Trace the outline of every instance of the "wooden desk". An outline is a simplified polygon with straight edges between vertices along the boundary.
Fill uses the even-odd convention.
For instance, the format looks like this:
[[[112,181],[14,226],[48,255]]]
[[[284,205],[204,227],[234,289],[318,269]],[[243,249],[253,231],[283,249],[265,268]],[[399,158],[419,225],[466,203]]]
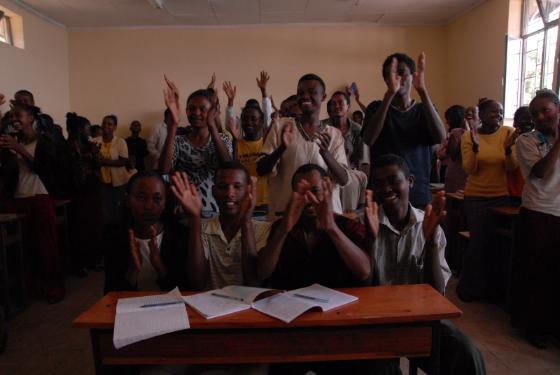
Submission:
[[[439,320],[459,317],[462,312],[427,284],[383,287],[347,288],[339,290],[359,297],[359,301],[325,313],[313,311],[304,314],[289,324],[276,320],[251,309],[238,313],[210,320],[205,319],[187,306],[191,329],[149,339],[117,350],[113,346],[112,339],[117,299],[148,294],[147,292],[111,292],[73,321],[73,326],[90,329],[97,375],[103,373],[105,365],[150,364],[208,364],[263,363],[352,360],[409,357],[431,357],[435,375],[439,372]]]

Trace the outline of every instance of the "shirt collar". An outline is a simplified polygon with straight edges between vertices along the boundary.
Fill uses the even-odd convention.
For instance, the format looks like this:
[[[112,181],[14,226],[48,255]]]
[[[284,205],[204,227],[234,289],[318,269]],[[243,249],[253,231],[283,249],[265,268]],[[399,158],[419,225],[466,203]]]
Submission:
[[[408,223],[404,227],[402,231],[400,231],[393,226],[390,222],[386,214],[385,214],[382,206],[379,207],[378,216],[379,216],[380,224],[386,227],[393,232],[398,235],[406,232],[409,228],[418,223],[422,222],[424,217],[424,213],[422,210],[415,208],[409,203],[409,210],[410,214]]]
[[[207,220],[206,225],[203,229],[203,233],[209,235],[214,235],[219,237],[224,243],[228,243],[227,239],[221,227],[221,224],[219,220],[219,215]],[[234,237],[231,242],[238,238],[242,234],[239,229]]]

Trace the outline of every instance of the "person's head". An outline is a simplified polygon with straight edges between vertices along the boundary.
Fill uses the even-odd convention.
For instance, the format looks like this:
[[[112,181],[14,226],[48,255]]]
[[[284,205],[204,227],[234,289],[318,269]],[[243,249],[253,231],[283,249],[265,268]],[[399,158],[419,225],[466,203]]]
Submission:
[[[200,89],[190,94],[187,100],[186,105],[186,114],[190,125],[196,128],[203,128],[208,126],[207,120],[208,114],[212,107],[212,94],[206,89]]]
[[[297,95],[292,95],[282,101],[279,109],[281,118],[282,117],[289,117],[290,112],[290,108],[295,105],[297,105]]]
[[[549,89],[542,89],[537,91],[535,96],[531,101],[529,106],[531,115],[535,124],[535,128],[540,131],[547,133],[551,131],[556,127],[558,127],[560,116],[560,103],[558,95],[553,91]]]
[[[451,105],[445,112],[445,118],[449,128],[449,130],[463,127],[465,118],[465,108],[460,105]]]
[[[516,110],[514,114],[514,118],[513,127],[518,130],[521,134],[533,131],[534,123],[528,106],[521,106]]]
[[[164,112],[164,123],[169,126],[173,124],[173,116],[170,110],[168,109],[167,108]]]
[[[101,126],[97,125],[92,125],[90,128],[90,133],[92,138],[102,137],[102,130]]]
[[[148,171],[143,171],[137,173],[131,177],[127,185],[127,206],[130,211],[131,217],[135,226],[147,228],[155,224],[160,220],[165,208],[166,200],[166,194],[165,183],[160,175],[154,172]]]
[[[33,131],[33,125],[39,115],[39,111],[36,107],[26,104],[17,102],[19,103],[13,106],[12,126],[19,132],[23,132],[24,133]]]
[[[323,179],[328,176],[327,172],[321,167],[315,164],[305,164],[299,167],[293,174],[291,182],[292,190],[297,191],[301,182],[304,180],[310,185],[310,191],[317,197],[318,201],[322,201],[324,197],[323,186]],[[306,219],[313,219],[317,217],[315,207],[311,204],[307,204],[302,213],[302,217]]]
[[[74,112],[68,112],[66,115],[66,129],[68,133],[68,137],[71,139],[75,139],[77,140],[87,138],[90,134],[90,123],[88,119],[84,117],[78,115]]]
[[[297,89],[297,97],[298,103],[303,115],[314,113],[320,111],[321,103],[326,99],[326,87],[324,81],[318,76],[314,74],[306,74],[299,79]]]
[[[333,117],[342,118],[347,115],[350,105],[350,100],[346,93],[341,91],[337,91],[333,93],[330,100],[331,104],[331,108],[332,116],[330,113],[329,116]]]
[[[117,127],[117,118],[114,114],[110,114],[105,116],[102,121],[101,127],[102,131],[102,136],[105,138],[112,138],[115,131]]]
[[[135,120],[131,122],[129,130],[133,136],[139,136],[140,133],[142,129],[141,123],[137,120]]]
[[[357,110],[352,113],[352,120],[357,123],[361,125],[362,124],[364,119],[364,115],[362,111],[358,110]]]
[[[256,99],[252,98],[246,101],[244,108],[250,107],[257,108],[261,108],[259,103]]]
[[[218,206],[220,214],[225,216],[234,217],[238,215],[240,208],[240,204],[245,196],[250,182],[250,175],[247,169],[238,161],[229,161],[221,163],[216,172],[212,192]]]
[[[409,192],[414,183],[414,177],[410,172],[409,166],[404,159],[397,155],[391,154],[385,154],[376,159],[372,165],[372,176],[373,194],[377,202],[382,205],[385,211],[396,212],[409,206]]]
[[[242,111],[241,116],[241,124],[243,132],[245,138],[249,140],[255,140],[261,137],[262,130],[264,121],[264,115],[259,107],[250,106],[246,106]]]
[[[478,105],[479,111],[479,116],[482,126],[489,129],[493,129],[497,128],[502,125],[503,117],[503,107],[501,103],[497,101],[492,99],[488,99],[484,98]]]
[[[18,90],[14,95],[14,99],[12,103],[14,104],[19,103],[25,104],[29,106],[35,106],[34,96],[33,95],[30,91],[26,90]]]
[[[412,84],[413,75],[416,71],[416,64],[414,60],[409,56],[405,54],[401,53],[394,53],[386,58],[383,64],[382,69],[382,75],[385,82],[388,82],[390,77],[391,65],[394,57],[397,61],[397,73],[401,78],[401,86],[398,92],[402,95],[410,95]]]

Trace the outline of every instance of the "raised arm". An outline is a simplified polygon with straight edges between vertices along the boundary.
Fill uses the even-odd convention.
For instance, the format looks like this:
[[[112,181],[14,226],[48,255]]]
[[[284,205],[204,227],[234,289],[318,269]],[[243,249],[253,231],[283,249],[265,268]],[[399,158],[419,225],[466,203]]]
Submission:
[[[217,116],[217,111],[214,105],[209,111],[207,116],[208,126],[211,138],[214,143],[218,157],[221,162],[232,160],[232,156],[231,152],[226,145],[222,139],[222,133],[220,133],[218,126],[216,122]]]
[[[385,123],[390,105],[393,99],[397,93],[401,85],[401,81],[402,77],[398,74],[398,62],[396,58],[393,58],[390,69],[388,81],[386,81],[388,88],[385,94],[382,102],[380,106],[372,116],[366,116],[363,133],[364,142],[370,146],[374,144],[381,132]]]
[[[260,77],[257,77],[256,81],[259,88],[261,92],[262,98],[262,106],[264,117],[265,123],[265,128],[269,127],[271,123],[272,105],[271,98],[269,98],[267,90],[267,84],[270,78],[269,74],[265,71],[260,71]]]
[[[542,179],[548,176],[556,171],[555,169],[556,163],[560,157],[560,137],[556,133],[556,139],[551,149],[547,155],[534,164],[531,170],[531,175],[536,177]]]
[[[179,92],[175,84],[165,76],[164,76],[167,87],[164,90],[164,100],[167,107],[171,112],[172,116],[172,123],[168,125],[166,138],[160,155],[159,166],[160,173],[167,174],[171,171],[172,165],[172,161],[175,138],[180,119],[179,98]]]
[[[171,190],[181,204],[189,219],[189,233],[186,251],[187,251],[187,262],[188,282],[191,288],[197,290],[201,290],[205,288],[209,277],[209,266],[204,251],[202,243],[202,237],[201,220],[200,216],[202,208],[202,203],[197,189],[195,185],[189,182],[186,172],[177,172],[172,177],[172,183]]]
[[[344,166],[335,158],[330,150],[331,137],[328,133],[324,132],[317,134],[317,136],[320,142],[319,144],[320,154],[327,165],[330,172],[337,183],[343,186],[347,184],[348,180],[348,174]],[[342,150],[344,159],[346,156],[344,150]],[[332,151],[335,153],[338,151],[334,150]]]
[[[257,175],[262,176],[270,174],[277,162],[279,161],[287,147],[291,144],[293,140],[295,135],[295,131],[293,123],[289,122],[284,125],[281,131],[281,142],[280,146],[271,153],[262,157],[257,163]],[[273,134],[269,134],[267,138],[277,136],[277,132]]]
[[[367,109],[367,106],[366,106],[362,103],[360,99],[360,95],[358,87],[356,85],[355,91],[353,92],[356,103],[358,104],[361,110],[365,113]],[[347,93],[349,97],[351,96],[352,92],[350,88],[351,87],[347,87]]]

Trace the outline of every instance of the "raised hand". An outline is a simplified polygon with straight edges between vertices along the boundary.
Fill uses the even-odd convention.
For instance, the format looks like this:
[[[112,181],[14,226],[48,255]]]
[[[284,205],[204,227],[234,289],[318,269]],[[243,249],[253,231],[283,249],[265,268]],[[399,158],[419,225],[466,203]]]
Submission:
[[[282,130],[281,139],[282,137],[282,145],[287,148],[290,146],[294,139],[295,135],[295,128],[293,123],[291,122],[287,122],[284,126]]]
[[[253,212],[256,205],[257,178],[255,176],[251,176],[249,184],[246,191],[245,195],[240,203],[239,218],[239,224],[251,222]]]
[[[425,84],[425,69],[426,59],[425,54],[423,51],[418,58],[416,71],[414,74],[412,83],[414,87],[418,92],[423,91],[426,89]]]
[[[398,73],[398,61],[396,57],[393,57],[390,68],[389,76],[386,83],[387,83],[389,93],[393,95],[397,93],[399,90],[401,86],[401,82],[402,78]]]
[[[379,233],[380,225],[378,214],[378,207],[377,203],[373,200],[373,194],[372,190],[367,189],[366,192],[366,196],[364,212],[366,227],[372,236],[373,238],[377,238]]]
[[[236,97],[236,86],[232,85],[230,81],[225,81],[223,84],[223,89],[225,93],[228,98],[228,106],[233,106],[235,95]]]
[[[186,213],[192,217],[196,217],[200,216],[202,209],[202,202],[196,186],[189,182],[187,174],[184,172],[176,172],[172,177],[172,184],[171,189],[176,198],[178,199]]]
[[[332,204],[332,184],[329,177],[325,177],[322,181],[323,195],[323,199],[319,202],[313,194],[315,200],[314,204],[316,209],[318,224],[319,229],[327,231],[334,229],[336,226],[334,219],[334,216]],[[308,196],[308,200],[311,198]],[[308,193],[312,194],[311,192]]]
[[[139,272],[141,269],[142,265],[142,261],[139,250],[138,246],[133,229],[129,229],[128,231],[129,237],[129,248],[132,261],[131,267],[132,265],[133,270]]]
[[[312,194],[310,191],[311,186],[308,181],[304,180],[300,180],[297,184],[295,189],[292,193],[291,197],[288,203],[285,211],[284,218],[286,221],[286,230],[289,232],[295,226],[302,214],[304,208],[309,201],[307,197],[308,194]]]
[[[260,78],[258,77],[256,78],[257,84],[259,88],[261,91],[263,97],[267,97],[267,84],[270,78],[269,74],[265,71],[261,71],[260,74]]]
[[[504,141],[504,149],[507,151],[511,151],[511,147],[515,144],[517,138],[519,137],[520,133],[519,129],[515,129],[515,131],[510,134]]]
[[[216,76],[215,72],[214,72],[211,77],[211,80],[207,86],[207,89],[212,89],[214,90],[215,88]]]
[[[179,92],[175,84],[171,81],[164,75],[164,77],[167,87],[163,90],[165,104],[170,111],[173,117],[173,125],[178,126],[180,119],[179,94]]]
[[[422,225],[424,237],[427,242],[432,240],[438,225],[442,224],[445,219],[447,213],[445,209],[445,192],[441,191],[438,192],[433,201],[432,204],[428,204],[425,209],[424,219]]]

